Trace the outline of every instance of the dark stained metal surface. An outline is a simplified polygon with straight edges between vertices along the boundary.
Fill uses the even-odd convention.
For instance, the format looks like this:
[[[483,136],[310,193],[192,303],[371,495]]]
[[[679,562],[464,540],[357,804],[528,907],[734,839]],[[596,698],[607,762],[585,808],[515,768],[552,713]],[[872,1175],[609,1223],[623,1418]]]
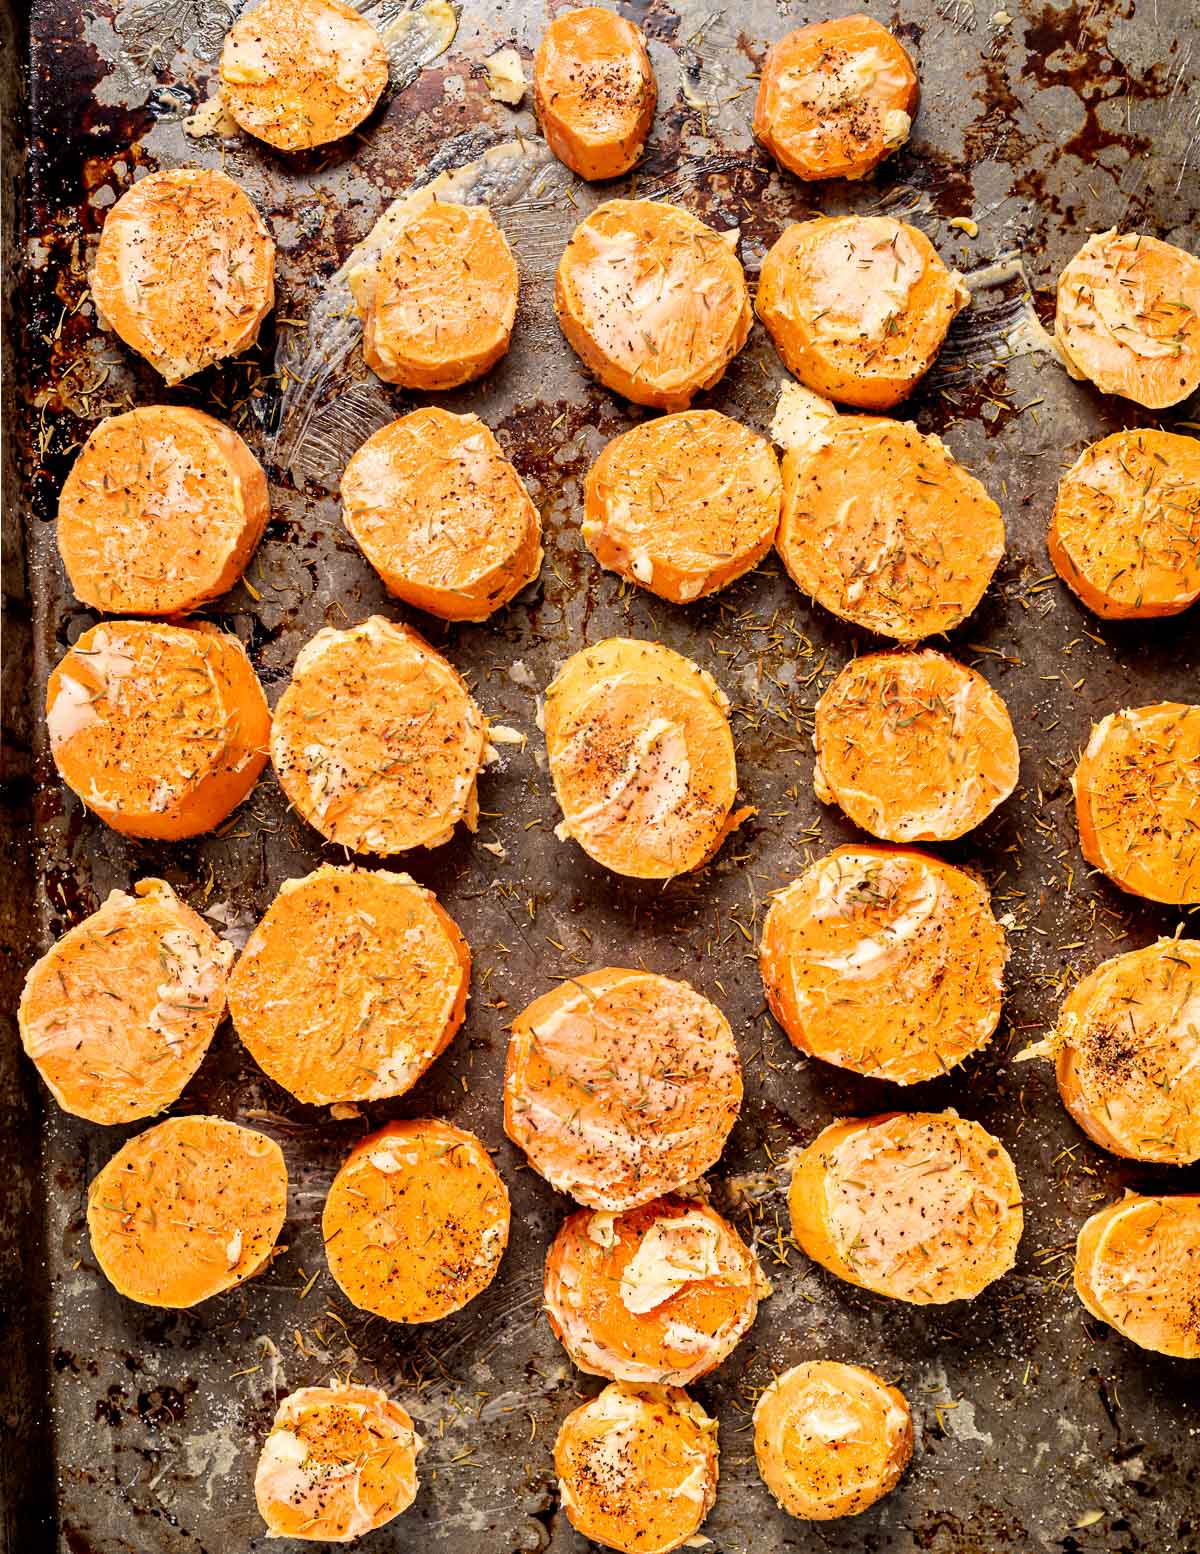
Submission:
[[[919,62],[923,102],[910,145],[863,185],[798,185],[750,145],[754,78],[769,40],[825,11],[772,0],[625,3],[650,36],[661,101],[645,167],[609,189],[669,196],[722,229],[738,224],[750,279],[784,221],[818,211],[890,210],[918,224],[976,284],[975,302],[906,413],[939,434],[1002,502],[1009,552],[982,607],[948,645],[989,677],[1011,707],[1024,753],[1020,792],[948,856],[983,869],[1012,925],[1006,1016],[994,1045],[949,1077],[902,1093],[800,1059],[765,1013],[753,952],[764,897],[812,855],[854,835],[811,791],[811,706],[861,640],[796,593],[773,558],[717,599],[683,609],[622,588],[593,564],[578,535],[582,475],[604,441],[643,414],[588,383],[553,322],[550,276],[573,222],[598,196],[551,166],[489,188],[521,264],[523,296],[512,354],[481,383],[443,398],[488,420],[526,478],[547,526],[542,578],[487,625],[445,628],[390,601],[341,527],[334,489],[340,463],[371,429],[417,402],[372,380],[342,326],[303,327],[347,254],[398,192],[535,129],[531,115],[490,101],[480,62],[511,41],[528,60],[553,2],[466,0],[459,35],[342,148],[287,160],[245,139],[189,141],[180,122],[205,96],[234,6],[215,0],[33,0],[26,266],[9,265],[22,337],[8,427],[22,466],[7,529],[24,528],[32,616],[26,633],[15,557],[7,625],[11,867],[4,884],[8,982],[49,940],[141,874],[159,874],[236,936],[263,912],[282,879],[309,871],[327,852],[285,806],[269,773],[223,835],[172,846],[139,845],[104,829],[57,783],[41,731],[19,701],[94,618],[68,595],[52,537],[56,494],[75,447],[104,413],[160,399],[201,405],[234,421],[271,467],[273,518],[248,577],[211,614],[246,641],[272,702],[313,631],[379,611],[415,622],[470,676],[486,713],[530,735],[481,781],[482,832],[403,862],[458,918],[476,953],[471,1014],[452,1047],[409,1097],[370,1108],[370,1122],[435,1112],[476,1130],[493,1146],[514,1198],[513,1240],[495,1285],[463,1313],[426,1330],[392,1326],[351,1309],[325,1272],[316,1223],[330,1174],[366,1126],[300,1106],[260,1075],[227,1024],[176,1110],[208,1110],[261,1127],[282,1143],[293,1182],[285,1252],[265,1276],[190,1313],[153,1312],[118,1298],[94,1267],[84,1225],[85,1184],[127,1136],[61,1115],[6,1048],[2,1099],[8,1184],[7,1243],[25,1254],[5,1341],[6,1431],[28,1441],[10,1524],[16,1554],[238,1554],[266,1547],[251,1490],[255,1454],[283,1392],[351,1370],[396,1392],[428,1438],[417,1505],[367,1546],[409,1554],[582,1549],[557,1506],[550,1451],[559,1421],[596,1384],[573,1373],[539,1312],[541,1259],[565,1207],[502,1137],[499,1094],[508,1019],[556,976],[628,961],[692,980],[731,1017],[746,1065],[747,1104],[713,1178],[715,1201],[755,1236],[776,1291],[736,1354],[693,1391],[722,1421],[720,1499],[705,1528],[717,1553],[1088,1550],[1188,1554],[1200,1547],[1200,1389],[1196,1367],[1144,1354],[1086,1317],[1069,1287],[1069,1251],[1082,1218],[1125,1187],[1197,1186],[1197,1174],[1121,1164],[1086,1142],[1061,1109],[1049,1067],[1010,1061],[1053,1020],[1064,985],[1106,956],[1175,930],[1180,914],[1132,900],[1090,874],[1079,855],[1067,778],[1090,721],[1121,705],[1197,696],[1197,618],[1100,627],[1049,574],[1043,539],[1059,471],[1091,440],[1120,427],[1200,421],[1195,403],[1159,417],[1099,396],[1030,346],[1034,313],[1050,317],[1055,274],[1088,233],[1117,223],[1200,247],[1200,23],[1193,0],[1007,1],[920,0],[870,11],[896,28]],[[570,650],[616,632],[662,639],[711,669],[732,699],[743,794],[760,812],[704,873],[662,887],[610,877],[551,834],[557,818],[535,723],[535,694]],[[972,1304],[917,1310],[851,1290],[809,1264],[786,1240],[785,1155],[833,1118],[896,1107],[956,1107],[999,1133],[1015,1156],[1028,1206],[1018,1268]],[[279,243],[279,306],[254,353],[171,392],[94,323],[85,274],[106,209],[141,170],[186,162],[225,166],[261,208]],[[818,1355],[864,1362],[904,1387],[919,1437],[913,1467],[891,1498],[852,1522],[804,1525],[780,1514],[755,1475],[747,1410],[773,1371]],[[706,403],[765,429],[783,373],[760,327]],[[38,1437],[40,1398],[48,1390],[53,1435]],[[974,242],[947,224],[962,214],[980,223]],[[8,182],[27,176],[11,142]]]

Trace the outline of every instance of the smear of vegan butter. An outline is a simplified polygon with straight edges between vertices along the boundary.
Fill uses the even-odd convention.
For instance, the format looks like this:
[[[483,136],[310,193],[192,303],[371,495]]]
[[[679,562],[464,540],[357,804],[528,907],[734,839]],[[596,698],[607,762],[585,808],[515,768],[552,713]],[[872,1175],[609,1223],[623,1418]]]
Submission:
[[[186,134],[193,138],[202,138],[210,136],[226,136],[238,133],[239,127],[227,110],[218,87],[210,98],[200,105],[195,112],[183,120],[183,127]]]
[[[801,447],[818,448],[829,440],[828,431],[831,422],[836,420],[837,413],[832,403],[789,379],[782,384],[778,402],[770,426],[771,439],[785,449]]]
[[[449,0],[425,0],[422,4],[406,9],[379,29],[388,57],[393,87],[400,88],[411,83],[422,68],[447,50],[455,38],[459,23],[458,14]]]
[[[514,106],[518,105],[524,96],[527,84],[524,74],[522,60],[517,50],[512,47],[504,47],[489,56],[483,61],[487,74],[489,94],[495,100]]]

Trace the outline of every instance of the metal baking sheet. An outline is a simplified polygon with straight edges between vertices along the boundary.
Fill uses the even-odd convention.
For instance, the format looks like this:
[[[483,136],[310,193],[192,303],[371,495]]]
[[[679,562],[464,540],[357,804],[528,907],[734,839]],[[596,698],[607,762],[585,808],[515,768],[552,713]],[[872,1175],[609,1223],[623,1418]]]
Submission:
[[[6,185],[23,198],[24,249],[8,254],[10,388],[8,484],[6,1014],[28,960],[117,886],[157,873],[236,937],[265,909],[281,881],[333,854],[287,811],[269,774],[221,835],[168,847],[128,842],[89,817],[56,780],[36,713],[48,668],[95,618],[68,594],[52,537],[56,494],[75,447],[103,414],[158,399],[200,405],[233,421],[270,466],[274,515],[249,575],[211,614],[245,641],[272,701],[311,633],[376,611],[418,624],[470,678],[485,711],[530,735],[482,781],[482,832],[404,861],[461,922],[476,955],[471,1015],[451,1049],[407,1098],[370,1108],[370,1123],[433,1112],[477,1130],[494,1149],[513,1196],[513,1240],[495,1284],[463,1313],[427,1329],[394,1327],[350,1308],[325,1272],[315,1223],[331,1172],[367,1125],[300,1106],[258,1074],[227,1024],[178,1106],[252,1122],[281,1141],[292,1177],[286,1251],[266,1275],[192,1312],[160,1313],[119,1299],[94,1267],[84,1225],[85,1184],[128,1134],[68,1118],[49,1104],[9,1037],[2,1076],[8,1185],[5,1353],[9,1545],[20,1554],[237,1554],[265,1546],[250,1487],[257,1449],[283,1392],[351,1370],[397,1393],[429,1441],[414,1509],[369,1540],[372,1550],[430,1554],[583,1549],[558,1507],[550,1450],[560,1419],[599,1384],[572,1372],[539,1311],[542,1255],[567,1205],[526,1168],[502,1134],[499,1094],[508,1019],[556,976],[628,961],[691,980],[729,1013],[746,1063],[747,1102],[713,1179],[715,1199],[758,1244],[776,1290],[744,1344],[694,1392],[721,1419],[721,1492],[705,1529],[718,1554],[836,1551],[1195,1551],[1199,1546],[1200,1410],[1195,1368],[1140,1352],[1086,1317],[1069,1287],[1069,1250],[1081,1219],[1124,1187],[1197,1186],[1197,1174],[1143,1168],[1103,1156],[1066,1119],[1048,1067],[1011,1061],[1053,1018],[1065,984],[1106,956],[1175,930],[1180,914],[1121,896],[1080,859],[1066,779],[1091,720],[1122,704],[1197,696],[1196,619],[1101,627],[1051,578],[1042,540],[1059,471],[1088,441],[1123,426],[1197,421],[1196,404],[1158,418],[1074,383],[1035,344],[1059,268],[1090,231],[1118,224],[1199,246],[1200,23],[1193,0],[929,1],[871,7],[918,59],[923,100],[911,143],[866,184],[802,185],[777,172],[749,138],[756,75],[768,43],[796,23],[853,6],[647,0],[618,6],[646,28],[661,94],[648,156],[636,174],[601,192],[531,163],[488,188],[522,266],[522,301],[512,353],[483,382],[443,398],[488,420],[529,484],[547,527],[542,577],[487,625],[444,628],[391,602],[339,524],[338,466],[366,433],[417,401],[374,381],[337,328],[304,328],[350,250],[398,192],[536,131],[531,114],[492,102],[480,66],[496,46],[515,42],[527,60],[554,2],[468,0],[449,51],[405,71],[379,112],[344,146],[286,160],[245,139],[190,141],[181,122],[208,94],[222,35],[239,6],[217,0],[33,0],[27,23],[19,0],[7,20],[28,75],[7,77]],[[581,479],[600,446],[643,414],[589,383],[553,323],[550,276],[578,210],[629,189],[674,199],[722,229],[737,225],[750,279],[784,221],[816,212],[891,211],[921,226],[976,290],[935,369],[904,412],[940,435],[1002,502],[1009,550],[984,604],[948,643],[1007,699],[1023,742],[1020,792],[948,856],[983,870],[1012,925],[1005,1019],[994,1045],[950,1076],[903,1093],[800,1059],[765,1013],[753,950],[764,898],[812,855],[855,834],[811,795],[811,709],[823,685],[864,641],[798,595],[773,558],[716,599],[681,609],[623,587],[593,564],[578,536]],[[661,887],[611,877],[551,834],[556,815],[535,722],[536,694],[570,650],[616,632],[663,640],[709,667],[732,698],[743,795],[760,810],[707,871]],[[852,1290],[809,1264],[786,1240],[784,1156],[834,1117],[895,1107],[957,1107],[999,1133],[1015,1156],[1028,1206],[1018,1268],[970,1305],[915,1310]],[[85,273],[107,207],[145,168],[223,164],[260,206],[279,243],[279,306],[254,353],[170,392],[95,324]],[[776,1369],[821,1355],[867,1362],[906,1390],[919,1431],[914,1465],[892,1497],[851,1522],[802,1525],[781,1515],[756,1477],[748,1425],[753,1396]],[[766,429],[783,372],[760,328],[704,403]],[[979,222],[974,241],[947,224],[958,215]]]

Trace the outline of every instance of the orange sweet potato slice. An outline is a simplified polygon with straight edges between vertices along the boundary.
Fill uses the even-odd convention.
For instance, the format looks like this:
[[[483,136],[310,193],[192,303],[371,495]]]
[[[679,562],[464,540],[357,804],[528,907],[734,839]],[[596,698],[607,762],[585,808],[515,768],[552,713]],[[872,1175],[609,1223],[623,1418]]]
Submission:
[[[480,621],[506,604],[537,575],[542,558],[540,517],[520,477],[489,428],[474,414],[456,415],[436,407],[425,407],[388,424],[368,438],[349,460],[340,482],[345,525],[392,595],[444,619]]]
[[[348,1542],[391,1521],[411,1505],[418,1490],[416,1459],[424,1444],[406,1410],[378,1389],[352,1383],[302,1388],[285,1397],[278,1408],[258,1460],[255,1477],[255,1499],[270,1536],[336,1543]]]
[[[730,1027],[720,1010],[687,983],[636,970],[607,968],[574,978],[535,1000],[514,1021],[505,1074],[505,1130],[547,1182],[590,1207],[617,1213],[637,1207],[697,1179],[718,1159],[743,1099],[740,1063]]]
[[[603,7],[587,6],[559,13],[548,23],[534,60],[534,96],[537,115],[550,150],[578,176],[588,180],[612,179],[628,171],[641,157],[656,107],[656,84],[643,33],[634,23]]]
[[[814,863],[773,898],[761,930],[760,967],[769,1006],[797,1048],[842,1068],[903,1084],[922,1082],[949,1070],[989,1041],[1000,1018],[1006,949],[1004,931],[994,917],[986,888],[972,875],[920,850],[855,845],[839,847]]]
[[[220,61],[220,96],[223,107],[242,129],[282,151],[305,150],[342,138],[354,130],[372,111],[388,82],[388,58],[383,42],[372,22],[341,0],[263,0],[238,19],[225,38]]]
[[[507,352],[515,320],[519,287],[517,267],[505,236],[486,207],[412,199],[396,214],[396,233],[380,257],[366,292],[363,344],[365,362],[380,378],[406,388],[432,392],[455,387],[484,375]]]
[[[169,1308],[189,1308],[256,1275],[269,1263],[286,1214],[287,1174],[280,1146],[262,1134],[213,1116],[172,1117],[131,1138],[92,1181],[88,1191],[87,1219],[94,1254],[103,1273],[121,1294],[140,1303]]]
[[[1184,1359],[1200,1359],[1200,1313],[1196,1293],[1200,1270],[1200,1195],[1144,1196],[1132,1193],[1094,1214],[1082,1227],[1077,1240],[1074,1278],[1077,1294],[1088,1311],[1142,1348]]]
[[[1183,904],[1200,901],[1200,705],[1159,703],[1109,714],[1094,726],[1072,778],[1081,848],[1086,859],[1122,889],[1159,902]]]
[[[1054,1053],[1059,1094],[1076,1122],[1100,1147],[1130,1159],[1184,1165],[1200,1159],[1200,941],[1172,938],[1111,958],[1077,983],[1064,1000],[1053,1039],[1028,1054]]]
[[[1062,479],[1046,542],[1054,569],[1088,608],[1101,617],[1115,619],[1148,618],[1178,614],[1200,599],[1200,440],[1151,429],[1120,431],[1088,447]]]
[[[587,474],[582,535],[599,564],[675,603],[685,603],[723,588],[754,567],[769,549],[779,523],[781,488],[778,460],[768,441],[748,428],[715,411],[686,411],[649,420],[610,441]]]
[[[677,206],[655,201],[616,199],[596,207],[575,229],[558,265],[554,305],[562,331],[587,368],[606,386],[635,403],[668,410],[685,410],[697,392],[714,386],[746,341],[753,316],[743,272],[735,251],[737,232],[720,234]]]
[[[710,675],[686,658],[658,644],[631,639],[609,639],[570,657],[546,692],[544,722],[550,768],[563,818],[558,835],[573,838],[593,859],[618,873],[639,878],[669,878],[701,867],[752,810],[732,810],[737,790],[736,762],[727,714],[728,702]]]
[[[264,765],[271,714],[241,641],[206,623],[187,627],[155,621],[112,621],[85,632],[50,674],[47,693],[47,722],[51,752],[62,779],[88,807],[115,830],[137,837],[173,840],[212,831],[247,797]]]
[[[970,303],[970,295],[959,272],[948,270],[925,235],[916,228],[887,216],[821,217],[788,226],[767,253],[760,272],[755,307],[788,370],[805,386],[834,401],[869,410],[888,410],[908,396],[933,363],[955,316]]]
[[[128,346],[146,359],[171,385],[222,359],[242,353],[257,340],[260,325],[274,303],[274,243],[258,211],[240,187],[222,171],[182,168],[152,173],[134,184],[109,210],[101,235],[91,281],[94,302],[102,318]]]
[[[753,134],[783,166],[803,180],[862,179],[908,139],[918,94],[917,76],[906,50],[886,28],[865,15],[852,16],[808,24],[788,33],[770,49],[762,73],[753,121]]]
[[[565,1418],[553,1451],[562,1505],[572,1526],[585,1537],[620,1554],[668,1554],[693,1539],[715,1501],[718,1473],[717,1423],[680,1389],[672,1387],[637,1387],[615,1382]]]
[[[230,1012],[239,1035],[264,1072],[300,1100],[320,1105],[374,1100],[406,1094],[452,1039],[465,1017],[471,955],[460,930],[431,893],[406,875],[325,865],[303,879],[288,879],[249,939],[229,981]]]
[[[633,1383],[686,1385],[722,1364],[753,1323],[760,1297],[770,1291],[755,1257],[730,1225],[704,1202],[668,1196],[618,1215],[586,1209],[566,1219],[547,1255],[544,1284],[545,1307],[551,1327],[578,1368],[590,1374]]]
[[[226,976],[234,951],[160,879],[146,878],[135,884],[133,895],[113,890],[100,908],[59,939],[27,973],[19,1008],[19,1027],[24,1048],[62,1108],[99,1124],[121,1124],[157,1114],[174,1102],[200,1065],[226,1008]]]
[[[803,1362],[775,1377],[759,1398],[754,1410],[755,1454],[760,1476],[784,1511],[803,1520],[827,1520],[861,1513],[894,1489],[912,1457],[913,1435],[910,1407],[901,1392],[864,1367],[827,1360]]]
[[[227,592],[238,581],[260,539],[270,511],[265,471],[236,432],[200,411],[181,406],[151,406],[108,418],[92,432],[64,482],[58,509],[57,541],[73,592],[84,604],[109,613],[167,616],[190,613]]]
[[[437,1119],[393,1122],[362,1140],[342,1165],[327,1196],[322,1223],[327,1259],[334,1279],[354,1305],[399,1323],[433,1322],[465,1306],[492,1283],[509,1239],[509,1193],[483,1145],[475,1135]]]
[[[795,1159],[789,1198],[793,1233],[802,1250],[845,1281],[881,1295],[919,1305],[971,1299],[1012,1267],[1024,1223],[1020,1190],[1013,1164],[1002,1144],[978,1124],[947,1112],[896,1114],[837,1122],[824,1129]]]
[[[885,841],[907,842],[955,839],[981,823],[1016,787],[1020,753],[1009,715],[1001,699],[978,673],[937,652],[927,651],[868,655],[851,660],[826,690],[816,705],[814,789],[821,802],[837,802],[854,823]]]
[[[1091,236],[1059,276],[1054,339],[1072,376],[1092,381],[1102,392],[1119,395],[1154,410],[1174,406],[1200,386],[1200,259],[1155,237],[1111,231]]]
[[[390,855],[420,846],[433,847],[448,841],[460,820],[475,829],[476,780],[487,751],[486,722],[456,669],[415,632],[376,616],[349,630],[322,628],[298,654],[291,681],[276,708],[271,731],[271,758],[279,783],[299,813],[329,840],[356,851]]]
[[[924,435],[910,424],[881,418],[846,416],[827,419],[819,433],[798,442],[784,454],[782,514],[775,545],[795,584],[834,614],[867,629],[906,643],[955,628],[976,609],[1004,552],[1005,530],[1000,510],[979,481],[959,465],[938,438]]]

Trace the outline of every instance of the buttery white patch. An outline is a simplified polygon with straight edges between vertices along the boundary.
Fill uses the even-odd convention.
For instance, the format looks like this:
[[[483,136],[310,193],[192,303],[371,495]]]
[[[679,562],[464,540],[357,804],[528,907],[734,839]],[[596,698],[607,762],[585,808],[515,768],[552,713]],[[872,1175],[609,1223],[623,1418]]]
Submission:
[[[782,383],[776,408],[769,429],[772,440],[786,450],[816,451],[830,442],[832,427],[837,418],[837,412],[832,403],[790,379]]]
[[[911,131],[912,121],[908,113],[899,109],[890,109],[883,114],[882,125],[884,142],[889,150],[895,149],[906,142]]]
[[[489,94],[493,99],[512,106],[518,105],[524,96],[527,84],[524,74],[521,56],[514,47],[506,47],[500,49],[485,59],[484,63],[487,74]]]
[[[163,1036],[169,1049],[176,1054],[182,1051],[183,1039],[196,1015],[208,1015],[209,1001],[217,990],[226,958],[215,959],[207,954],[192,933],[184,929],[173,929],[162,935],[160,957],[168,979],[157,986],[157,1002],[148,1017],[148,1027]]]
[[[843,341],[874,341],[884,339],[891,320],[907,311],[912,292],[925,272],[925,259],[903,228],[887,236],[891,224],[873,218],[848,218],[813,251],[810,261],[810,287],[814,309],[815,332],[819,338]]]
[[[698,1212],[690,1212],[682,1216],[659,1219],[644,1236],[637,1250],[625,1268],[620,1285],[620,1298],[626,1309],[633,1315],[646,1314],[679,1292],[687,1283],[723,1278],[724,1272],[719,1255],[722,1238],[720,1228],[707,1216]]]
[[[1169,341],[1158,339],[1146,333],[1139,320],[1139,310],[1124,293],[1114,288],[1096,289],[1093,295],[1094,306],[1105,326],[1116,341],[1143,358],[1154,359],[1178,354],[1179,346]]]
[[[597,1211],[591,1215],[587,1229],[587,1238],[603,1248],[610,1248],[615,1245],[616,1239],[613,1212]]]
[[[92,704],[100,694],[63,672],[58,678],[56,695],[47,715],[47,727],[52,750],[57,750],[83,729],[100,722]]]
[[[223,137],[237,133],[239,127],[229,114],[219,88],[190,115],[183,119],[184,133],[195,139],[211,136]]]

